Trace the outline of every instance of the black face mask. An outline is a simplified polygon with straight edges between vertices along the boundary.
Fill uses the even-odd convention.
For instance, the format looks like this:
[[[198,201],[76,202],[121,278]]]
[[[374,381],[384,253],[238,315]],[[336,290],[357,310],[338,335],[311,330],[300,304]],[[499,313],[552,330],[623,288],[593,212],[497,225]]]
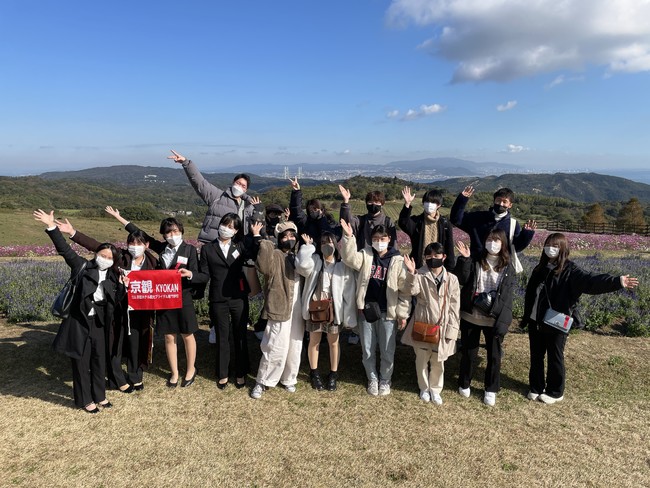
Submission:
[[[278,242],[278,245],[279,249],[284,250],[291,250],[295,246],[296,240],[297,239],[289,239],[282,241]]]
[[[320,211],[316,210],[312,210],[310,211],[309,212],[309,217],[314,220],[317,220],[321,218],[322,214]]]
[[[502,205],[496,205],[496,203],[493,207],[494,212],[497,214],[502,214],[508,211],[508,208]]]
[[[280,221],[280,218],[278,217],[273,217],[265,219],[267,220],[267,224],[273,226],[277,225]]]
[[[366,206],[369,215],[374,215],[380,212],[382,208],[382,206],[380,205],[368,203]]]
[[[441,267],[443,264],[443,259],[441,258],[427,258],[426,261],[428,268],[432,269]]]

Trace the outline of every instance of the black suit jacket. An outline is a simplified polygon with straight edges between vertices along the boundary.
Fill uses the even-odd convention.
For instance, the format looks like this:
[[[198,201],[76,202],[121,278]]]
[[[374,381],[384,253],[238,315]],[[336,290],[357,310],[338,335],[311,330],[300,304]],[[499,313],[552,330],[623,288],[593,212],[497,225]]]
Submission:
[[[246,298],[251,291],[243,270],[244,263],[249,259],[256,260],[260,237],[244,241],[249,245],[245,245],[242,241],[236,242],[232,241],[226,257],[217,240],[211,242],[202,246],[199,266],[200,272],[192,279],[197,285],[206,283],[210,280],[209,297],[210,302],[221,302],[233,298]]]

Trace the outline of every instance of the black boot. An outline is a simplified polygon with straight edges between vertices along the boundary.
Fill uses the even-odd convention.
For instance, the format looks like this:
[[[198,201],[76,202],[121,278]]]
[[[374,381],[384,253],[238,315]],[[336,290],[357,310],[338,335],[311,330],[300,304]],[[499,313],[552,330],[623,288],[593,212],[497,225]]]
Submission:
[[[310,371],[310,376],[311,384],[312,388],[317,390],[320,391],[324,389],[324,384],[323,386],[322,380],[319,373],[317,369],[313,369],[311,370]]]
[[[337,388],[337,379],[338,377],[337,372],[332,371],[328,374],[325,388],[329,391],[335,391]]]

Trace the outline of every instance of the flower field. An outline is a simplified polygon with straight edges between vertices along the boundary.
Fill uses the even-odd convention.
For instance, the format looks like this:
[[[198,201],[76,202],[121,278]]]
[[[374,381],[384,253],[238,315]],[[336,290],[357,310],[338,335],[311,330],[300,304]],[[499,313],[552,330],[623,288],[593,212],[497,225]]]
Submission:
[[[639,253],[650,251],[650,239],[634,236],[567,234],[572,248],[585,252],[594,251],[593,255],[573,258],[577,264],[587,270],[595,273],[628,274],[639,277],[640,286],[632,292],[622,291],[603,295],[582,297],[579,309],[588,330],[613,330],[628,336],[650,336],[650,260],[639,257]],[[69,270],[63,261],[43,261],[40,257],[57,255],[52,245],[46,246],[10,246],[0,247],[0,257],[26,258],[0,261],[0,312],[13,322],[37,320],[55,320],[48,311],[52,301],[69,276]],[[540,230],[536,235],[529,249],[520,259],[525,270],[519,277],[519,286],[515,293],[513,310],[516,319],[522,318],[523,310],[523,298],[525,286],[531,270],[536,265],[543,242],[548,233]],[[403,251],[410,247],[410,242],[404,232],[398,232],[398,245]],[[194,302],[200,316],[207,316],[208,311],[207,300]],[[607,257],[602,252],[628,250],[629,257]],[[455,238],[467,241],[467,236],[455,228]],[[251,305],[256,311],[259,307],[260,299],[256,298]]]

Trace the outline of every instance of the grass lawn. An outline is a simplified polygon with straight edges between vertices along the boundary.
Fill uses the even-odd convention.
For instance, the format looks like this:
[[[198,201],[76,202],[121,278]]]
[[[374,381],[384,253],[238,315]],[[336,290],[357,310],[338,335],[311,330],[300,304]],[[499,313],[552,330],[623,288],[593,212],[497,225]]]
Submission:
[[[477,380],[470,399],[462,399],[456,392],[458,356],[447,361],[446,384],[441,408],[418,400],[412,348],[398,346],[392,396],[374,399],[365,394],[365,378],[360,361],[360,347],[342,344],[339,391],[318,393],[309,387],[307,366],[304,358],[297,393],[291,395],[279,387],[265,393],[260,401],[250,400],[247,390],[237,390],[231,385],[222,392],[214,384],[215,346],[207,344],[207,324],[197,333],[199,377],[193,387],[170,390],[163,386],[167,372],[162,341],[156,340],[154,363],[145,376],[145,390],[128,395],[112,391],[108,394],[115,407],[92,416],[73,408],[69,360],[49,349],[57,324],[10,324],[0,320],[0,460],[0,486],[460,486],[467,487],[518,486],[647,486],[650,479],[650,368],[650,340],[577,333],[570,337],[566,350],[568,378],[565,402],[550,406],[526,400],[528,340],[525,334],[511,333],[505,339],[501,390],[494,408],[483,406],[481,382]],[[253,370],[257,366],[260,349],[251,335],[250,348]],[[474,377],[481,378],[484,359]],[[323,365],[328,355],[322,346]]]

